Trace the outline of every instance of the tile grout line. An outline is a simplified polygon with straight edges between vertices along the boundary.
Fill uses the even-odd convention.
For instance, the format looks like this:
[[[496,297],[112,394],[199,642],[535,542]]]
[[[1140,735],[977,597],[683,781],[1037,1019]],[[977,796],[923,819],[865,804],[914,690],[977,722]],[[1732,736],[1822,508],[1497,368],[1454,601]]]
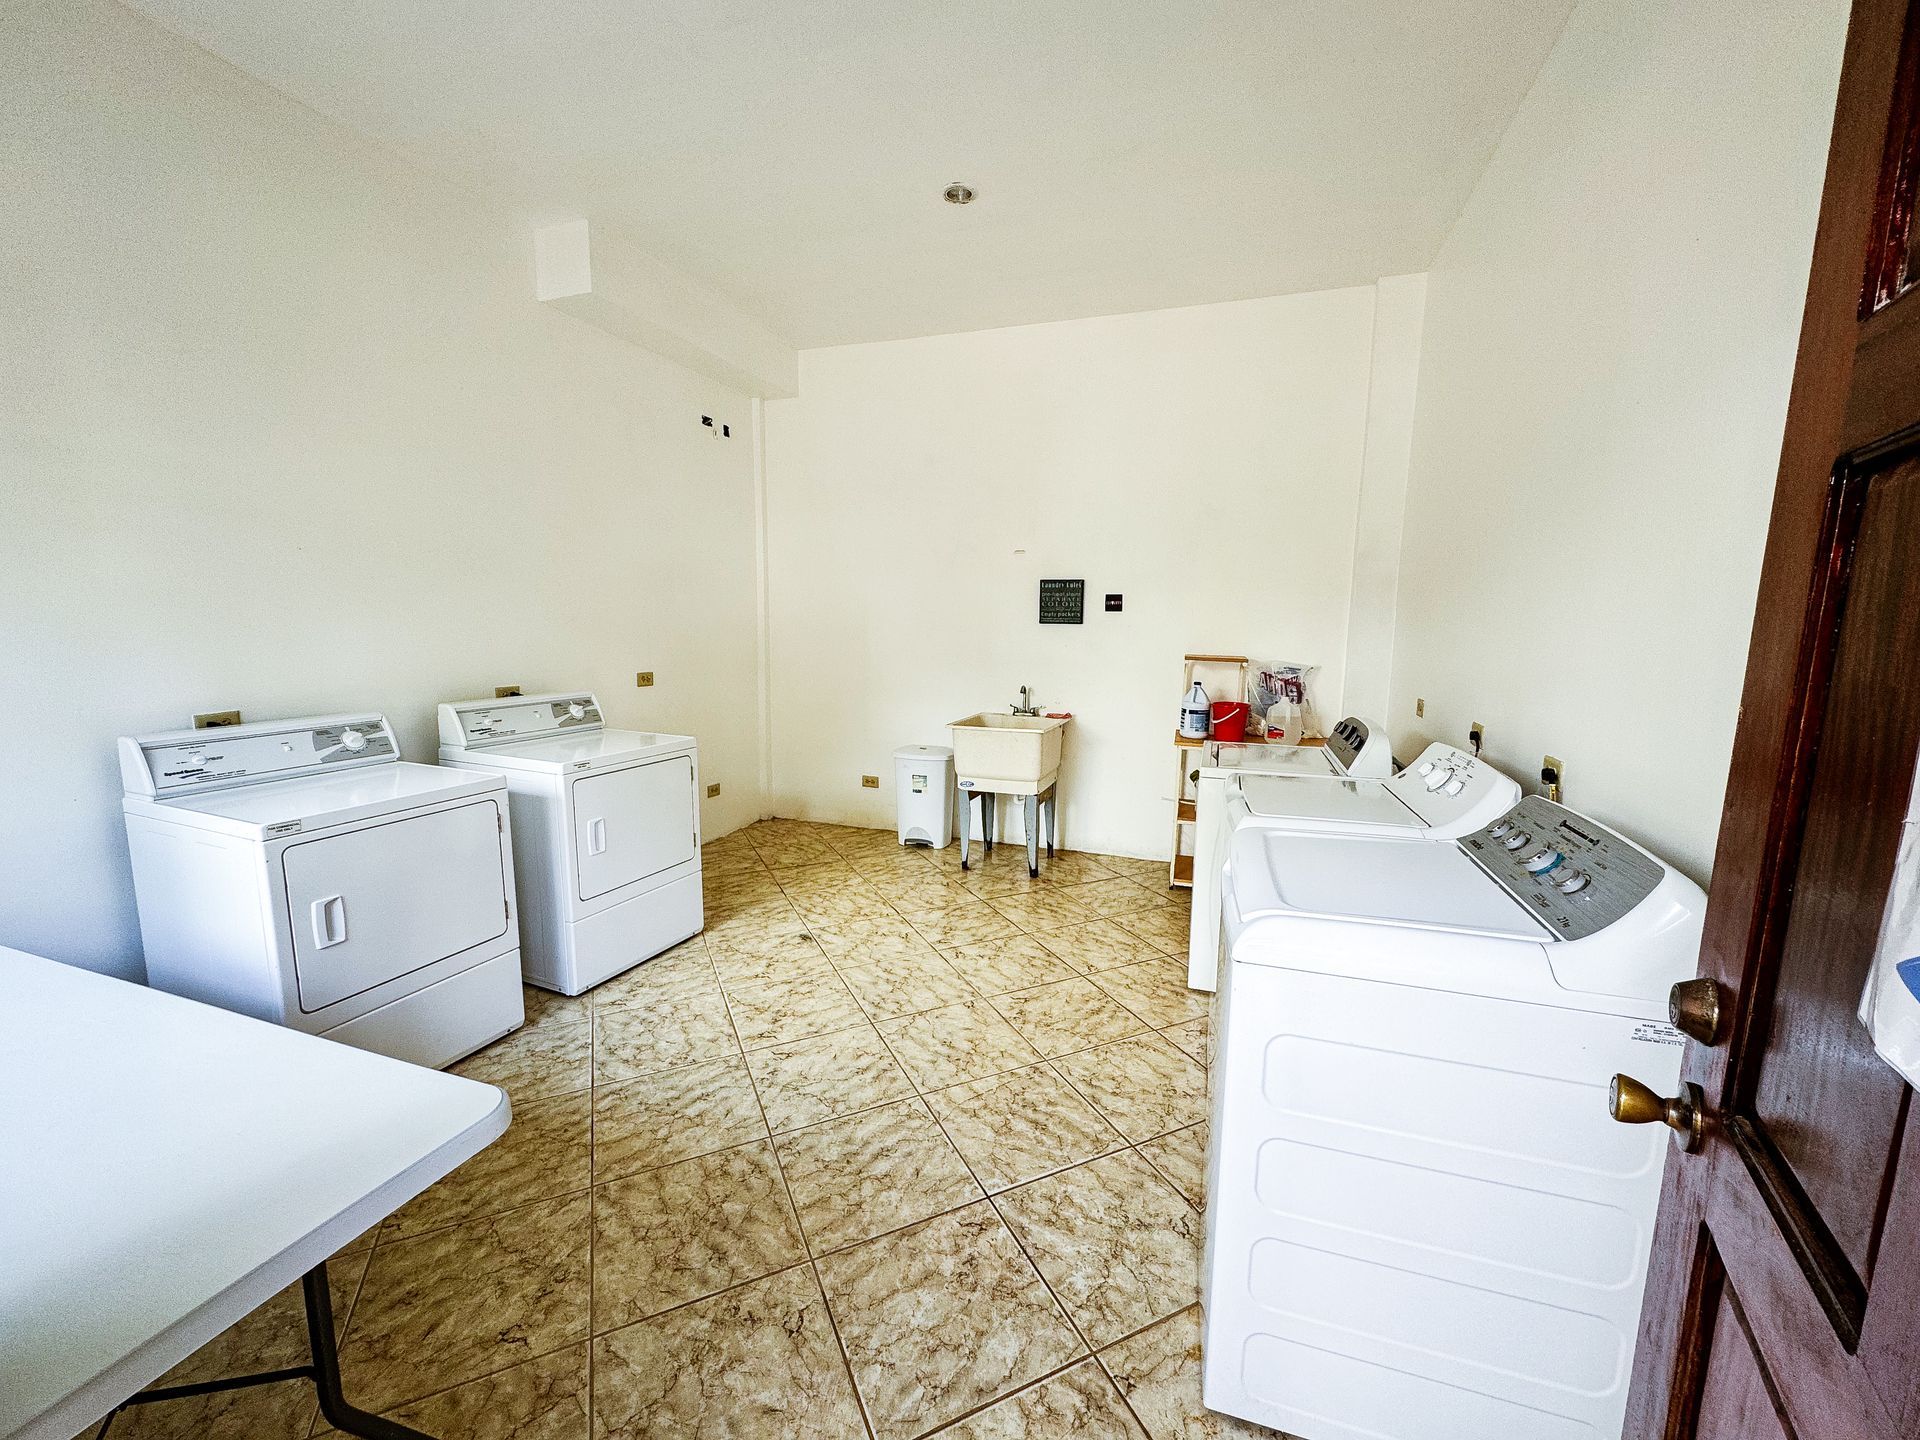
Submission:
[[[800,1216],[800,1211],[785,1172],[784,1162],[759,1090],[759,1079],[753,1072],[750,1064],[746,1064],[749,1081],[768,1133],[768,1143],[796,1229],[799,1233],[807,1264],[817,1293],[820,1297],[823,1312],[826,1316],[842,1361],[843,1369],[867,1434],[870,1440],[878,1434],[865,1396],[862,1391],[852,1365],[851,1358],[825,1288],[812,1238]],[[828,956],[829,966],[837,978],[843,979]],[[811,925],[807,932],[811,940]],[[818,948],[816,939],[811,942]],[[785,887],[781,886],[784,895]]]

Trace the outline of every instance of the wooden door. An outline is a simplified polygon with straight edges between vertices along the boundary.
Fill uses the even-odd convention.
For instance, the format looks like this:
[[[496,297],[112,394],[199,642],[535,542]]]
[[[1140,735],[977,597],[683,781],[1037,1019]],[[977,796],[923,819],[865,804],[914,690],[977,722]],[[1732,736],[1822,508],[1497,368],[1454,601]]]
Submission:
[[[1716,981],[1722,1019],[1714,1042],[1689,1044],[1684,1079],[1700,1087],[1709,1122],[1699,1150],[1669,1155],[1625,1434],[1633,1438],[1886,1440],[1920,1435],[1920,1127],[1906,1082],[1876,1057],[1856,1013],[1887,897],[1920,749],[1920,296],[1914,208],[1920,184],[1920,41],[1907,0],[1857,0],[1848,40],[1809,291],[1706,922],[1701,974]]]

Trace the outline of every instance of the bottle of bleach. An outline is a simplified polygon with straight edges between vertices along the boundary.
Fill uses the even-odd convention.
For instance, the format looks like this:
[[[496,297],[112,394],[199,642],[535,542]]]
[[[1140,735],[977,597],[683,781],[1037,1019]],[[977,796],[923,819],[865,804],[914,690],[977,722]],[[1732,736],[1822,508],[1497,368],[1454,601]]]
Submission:
[[[1208,736],[1210,718],[1210,704],[1204,688],[1196,680],[1182,702],[1179,724],[1179,733],[1183,738],[1204,739]]]

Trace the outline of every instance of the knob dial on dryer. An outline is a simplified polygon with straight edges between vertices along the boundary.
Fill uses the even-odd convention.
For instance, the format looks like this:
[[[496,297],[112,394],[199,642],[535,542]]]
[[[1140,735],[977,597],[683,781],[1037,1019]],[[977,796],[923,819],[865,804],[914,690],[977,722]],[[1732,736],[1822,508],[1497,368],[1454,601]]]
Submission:
[[[1451,775],[1451,771],[1438,768],[1435,768],[1432,772],[1426,775],[1424,783],[1426,789],[1430,792],[1439,790],[1446,784]]]
[[[350,752],[358,752],[365,748],[368,739],[360,730],[348,728],[342,731],[340,738],[340,745]]]
[[[1504,848],[1510,851],[1518,851],[1531,842],[1531,837],[1527,832],[1516,830],[1507,836],[1502,842]]]
[[[1549,847],[1545,847],[1530,855],[1523,862],[1524,867],[1532,874],[1542,875],[1554,869],[1564,858],[1562,853]]]
[[[578,720],[584,717],[586,712],[584,704],[578,702],[570,702],[567,706],[567,712],[570,718]]]
[[[1466,781],[1462,778],[1456,775],[1449,779],[1443,788],[1445,793],[1450,796],[1457,796],[1464,792]]]

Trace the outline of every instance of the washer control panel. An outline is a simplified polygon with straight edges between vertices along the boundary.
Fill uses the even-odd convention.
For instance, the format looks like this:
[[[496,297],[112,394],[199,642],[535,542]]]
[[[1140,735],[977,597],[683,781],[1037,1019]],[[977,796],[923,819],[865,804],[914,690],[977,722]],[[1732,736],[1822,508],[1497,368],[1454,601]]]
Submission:
[[[1366,722],[1354,716],[1348,716],[1338,722],[1327,737],[1327,747],[1336,756],[1343,771],[1351,769],[1357,757],[1366,744],[1371,732]]]
[[[385,716],[375,714],[322,717],[168,733],[120,741],[124,788],[131,794],[159,797],[182,795],[364,764],[398,761],[397,741]]]
[[[1526,796],[1498,820],[1458,842],[1472,860],[1561,939],[1584,939],[1621,919],[1649,896],[1665,875],[1664,867],[1635,845],[1592,820],[1540,796]]]
[[[443,704],[438,708],[441,743],[448,746],[479,747],[526,740],[573,730],[601,728],[604,719],[596,697],[590,691]]]

